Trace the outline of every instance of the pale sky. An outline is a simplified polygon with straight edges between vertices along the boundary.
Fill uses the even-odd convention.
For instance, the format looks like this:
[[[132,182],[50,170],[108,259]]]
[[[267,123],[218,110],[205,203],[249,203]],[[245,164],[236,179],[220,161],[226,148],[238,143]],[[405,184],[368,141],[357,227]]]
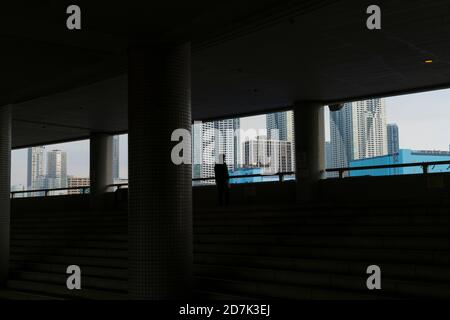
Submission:
[[[450,137],[450,89],[431,92],[387,98],[386,105],[388,123],[396,123],[399,127],[400,147],[405,149],[424,150],[434,150],[449,151]]]
[[[450,89],[386,98],[387,123],[396,123],[399,127],[400,147],[404,149],[427,150],[439,150],[448,151],[450,142]],[[89,177],[89,140],[48,146],[45,150],[50,151],[56,149],[65,150],[68,155],[68,174],[80,177]],[[12,151],[12,185],[26,185],[27,167],[27,153],[26,149]],[[241,128],[245,130],[254,129],[255,133],[249,138],[253,138],[259,134],[265,134],[266,124],[264,115],[241,118]],[[123,135],[120,139],[120,175],[123,179],[128,177],[128,149],[127,136]],[[325,117],[326,139],[329,140],[329,115],[328,108],[326,108]]]
[[[400,148],[404,149],[423,150],[434,150],[449,151],[450,137],[450,89],[422,93],[399,96],[385,98],[387,117],[387,123],[396,123],[399,128],[399,136]],[[330,141],[329,130],[329,110],[325,107],[326,141]]]
[[[89,140],[83,140],[81,141],[50,145],[46,146],[46,151],[57,150],[63,150],[67,152],[67,159],[68,175],[71,175],[79,177],[89,177]],[[21,149],[12,151],[12,170],[11,185],[26,185],[27,177],[27,149]],[[120,176],[124,178],[128,178],[128,149],[127,136],[123,134],[120,138]]]

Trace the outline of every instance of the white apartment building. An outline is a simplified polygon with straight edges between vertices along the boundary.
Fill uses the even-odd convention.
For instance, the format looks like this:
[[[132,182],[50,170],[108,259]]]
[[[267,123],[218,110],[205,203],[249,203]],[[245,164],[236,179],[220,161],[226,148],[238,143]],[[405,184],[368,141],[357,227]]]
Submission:
[[[45,175],[44,162],[45,148],[41,146],[37,147],[33,147],[28,149],[27,169],[27,190],[39,190],[45,188]]]
[[[341,110],[330,113],[331,156],[332,167],[336,168],[348,166],[350,161],[360,159],[369,158],[388,154],[387,131],[385,101],[384,99],[372,99],[369,100],[346,103]]]
[[[65,151],[58,150],[54,150],[47,153],[47,189],[67,188],[67,155]]]
[[[290,172],[294,171],[294,165],[292,161],[292,143],[288,141],[284,141],[267,139],[265,136],[258,136],[256,140],[245,141],[243,151],[244,163],[245,167],[257,167],[264,168],[263,172],[266,174],[276,174],[282,172]]]
[[[219,154],[225,154],[225,160],[230,171],[237,169],[241,163],[241,158],[239,145],[240,141],[239,128],[240,130],[240,119],[229,119],[210,122],[206,122],[202,124],[201,135],[202,133],[202,148],[201,152],[202,156],[202,160],[201,177],[205,178],[210,177],[214,177],[214,166],[218,158]]]

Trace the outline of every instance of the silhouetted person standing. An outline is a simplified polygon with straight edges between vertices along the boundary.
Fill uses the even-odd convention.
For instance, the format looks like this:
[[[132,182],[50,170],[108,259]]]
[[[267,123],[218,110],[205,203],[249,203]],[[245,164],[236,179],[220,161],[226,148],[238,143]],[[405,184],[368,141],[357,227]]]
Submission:
[[[219,162],[215,164],[214,170],[215,174],[215,179],[218,192],[219,201],[219,205],[223,205],[225,199],[225,205],[229,205],[229,176],[228,169],[227,165],[225,161],[225,155],[220,153],[219,158]]]

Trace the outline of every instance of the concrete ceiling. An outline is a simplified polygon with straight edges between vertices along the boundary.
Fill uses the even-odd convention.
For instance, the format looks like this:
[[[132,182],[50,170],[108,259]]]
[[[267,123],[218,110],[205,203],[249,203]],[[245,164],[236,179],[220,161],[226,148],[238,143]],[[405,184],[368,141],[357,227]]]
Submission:
[[[2,45],[0,56],[0,105],[13,104],[13,146],[18,147],[87,137],[91,131],[114,132],[127,132],[127,103],[126,48],[139,40],[149,39],[148,43],[172,40],[193,40],[192,79],[192,106],[194,119],[206,119],[256,113],[283,108],[298,100],[308,99],[333,102],[376,96],[383,96],[439,88],[450,87],[450,1],[377,1],[382,9],[382,30],[370,31],[366,28],[366,9],[370,1],[248,1],[193,1],[178,3],[167,1],[162,4],[128,1],[125,7],[112,2],[78,3],[83,11],[83,31],[71,32],[65,29],[65,9],[69,3],[40,2],[30,6],[19,2],[5,5],[0,12],[0,38]],[[426,66],[423,61],[430,58],[435,61]]]

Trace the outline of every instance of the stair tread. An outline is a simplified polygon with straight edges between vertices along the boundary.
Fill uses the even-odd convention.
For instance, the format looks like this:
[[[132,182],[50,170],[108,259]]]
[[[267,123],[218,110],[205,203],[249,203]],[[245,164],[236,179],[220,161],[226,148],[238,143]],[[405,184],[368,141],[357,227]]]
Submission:
[[[19,291],[8,289],[1,289],[0,292],[0,300],[4,299],[9,300],[61,300],[63,299],[53,296],[46,296],[41,294],[24,292],[23,291]]]
[[[24,291],[31,293],[43,293],[60,297],[71,298],[75,298],[110,300],[126,299],[128,294],[124,293],[117,293],[108,291],[91,289],[72,290],[68,290],[66,286],[25,280],[17,280],[13,279],[7,281],[7,288]]]
[[[196,296],[214,299],[283,298],[326,299],[368,299],[418,297],[450,297],[450,276],[447,271],[450,264],[450,202],[434,204],[418,201],[419,205],[384,204],[375,206],[363,205],[325,205],[298,206],[289,204],[279,207],[247,207],[194,210],[194,263],[195,282],[200,285],[195,288]],[[11,238],[12,277],[5,292],[0,291],[0,298],[9,291],[11,297],[24,297],[118,299],[126,298],[128,270],[128,217],[126,211],[117,211],[90,213],[74,211],[69,213],[57,212],[30,213],[13,216]],[[80,291],[69,291],[65,286],[67,262],[82,267],[84,288]],[[381,265],[383,293],[370,292],[364,287],[367,276],[365,268],[373,264]]]
[[[228,288],[220,290],[223,292],[235,295],[250,294],[257,299],[311,299],[320,298],[321,295],[326,294],[330,294],[334,295],[334,299],[380,299],[376,295],[372,295],[367,293],[339,290],[328,289],[315,287],[294,286],[285,284],[268,283],[260,282],[236,280],[232,280],[210,277],[196,277],[196,281],[200,283],[199,285],[200,289],[204,286],[200,282],[205,281],[228,285]],[[237,290],[229,288],[229,285],[239,288]]]

